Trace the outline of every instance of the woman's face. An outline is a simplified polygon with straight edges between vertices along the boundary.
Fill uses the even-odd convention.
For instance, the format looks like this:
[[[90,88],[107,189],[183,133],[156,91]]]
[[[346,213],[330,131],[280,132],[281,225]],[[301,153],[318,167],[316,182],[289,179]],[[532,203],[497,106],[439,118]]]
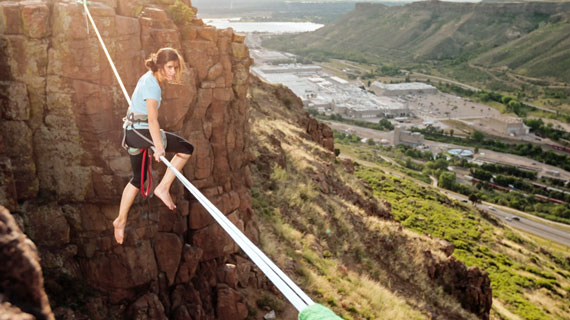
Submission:
[[[170,81],[174,80],[175,77],[179,69],[179,62],[177,61],[169,61],[164,65],[162,69],[159,70],[163,79]]]

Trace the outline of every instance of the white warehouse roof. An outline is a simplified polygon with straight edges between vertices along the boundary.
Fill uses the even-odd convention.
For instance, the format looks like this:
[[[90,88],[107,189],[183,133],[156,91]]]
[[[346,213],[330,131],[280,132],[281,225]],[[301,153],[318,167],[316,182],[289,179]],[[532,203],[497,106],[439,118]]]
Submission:
[[[373,82],[371,86],[374,86],[381,89],[390,90],[421,90],[436,89],[434,86],[430,85],[420,82],[400,83],[398,84],[387,84],[376,81],[374,82]]]

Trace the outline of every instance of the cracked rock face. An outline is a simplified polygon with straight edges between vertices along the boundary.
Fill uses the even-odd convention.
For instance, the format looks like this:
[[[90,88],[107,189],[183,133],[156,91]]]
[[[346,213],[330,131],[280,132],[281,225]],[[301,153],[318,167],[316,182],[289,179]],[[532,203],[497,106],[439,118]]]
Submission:
[[[73,1],[26,0],[22,1],[0,1],[0,202],[18,215],[26,234],[37,244],[46,277],[46,286],[57,316],[64,317],[88,313],[95,318],[108,319],[145,314],[149,317],[213,318],[218,311],[238,320],[244,314],[240,296],[215,276],[215,270],[229,262],[237,263],[233,256],[239,249],[179,184],[175,183],[171,191],[178,207],[173,213],[156,200],[136,201],[130,213],[124,246],[118,246],[114,240],[112,222],[117,215],[120,197],[131,173],[128,155],[121,149],[122,119],[128,106],[92,28],[87,26],[82,6]],[[89,8],[127,90],[131,95],[139,77],[145,72],[144,59],[161,47],[172,47],[179,50],[188,65],[181,83],[165,85],[160,113],[161,126],[189,140],[196,149],[182,173],[243,231],[255,241],[258,232],[251,218],[251,202],[249,193],[248,114],[246,97],[251,60],[243,37],[228,29],[219,31],[196,18],[183,25],[176,25],[167,14],[168,8],[175,1],[106,0],[90,2]],[[84,307],[84,311],[73,310],[63,305],[72,300]],[[154,164],[155,181],[165,170],[163,164]],[[225,298],[221,307],[214,297],[218,293]],[[62,279],[74,284],[70,289]]]

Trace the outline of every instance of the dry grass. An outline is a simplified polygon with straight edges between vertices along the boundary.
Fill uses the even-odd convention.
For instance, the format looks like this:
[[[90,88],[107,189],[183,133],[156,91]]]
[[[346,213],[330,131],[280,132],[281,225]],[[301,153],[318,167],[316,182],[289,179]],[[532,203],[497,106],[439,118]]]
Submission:
[[[496,319],[507,320],[526,320],[509,311],[500,300],[496,299],[493,299],[492,316],[494,312],[495,313],[496,313],[495,317]]]
[[[315,236],[311,234],[302,234],[290,225],[282,222],[279,218],[274,216],[271,224],[264,223],[260,225],[262,249],[279,265],[284,266],[286,272],[303,276],[296,279],[301,280],[304,290],[324,304],[332,308],[346,319],[377,319],[384,315],[389,317],[385,319],[426,319],[425,315],[415,310],[406,303],[405,299],[391,292],[378,282],[363,274],[349,270],[342,261],[332,258],[325,258],[319,250],[320,246]]]

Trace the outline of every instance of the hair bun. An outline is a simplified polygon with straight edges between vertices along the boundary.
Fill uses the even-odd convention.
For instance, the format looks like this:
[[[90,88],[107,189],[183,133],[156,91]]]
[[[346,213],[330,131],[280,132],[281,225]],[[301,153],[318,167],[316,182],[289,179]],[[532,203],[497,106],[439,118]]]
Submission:
[[[153,72],[154,72],[158,71],[158,67],[156,62],[157,56],[157,54],[156,53],[152,53],[149,58],[145,61],[145,66]]]

